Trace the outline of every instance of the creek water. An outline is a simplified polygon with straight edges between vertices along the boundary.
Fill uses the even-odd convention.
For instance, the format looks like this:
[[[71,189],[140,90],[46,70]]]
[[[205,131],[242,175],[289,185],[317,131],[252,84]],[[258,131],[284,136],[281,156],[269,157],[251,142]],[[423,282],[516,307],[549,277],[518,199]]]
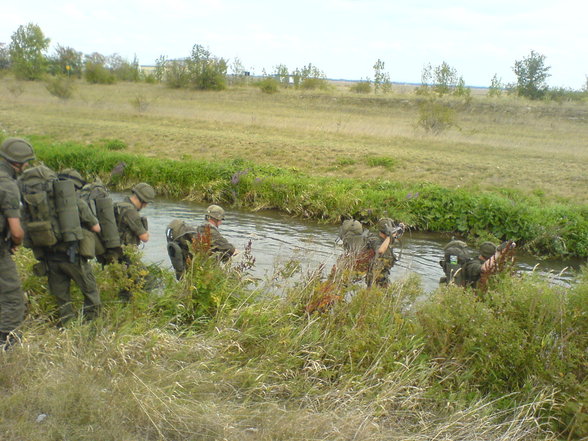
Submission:
[[[220,228],[221,233],[239,250],[243,250],[250,240],[252,244],[251,251],[255,259],[255,266],[251,271],[253,276],[263,280],[270,280],[278,269],[291,259],[301,263],[303,271],[313,271],[323,264],[327,273],[342,251],[341,243],[336,243],[338,225],[321,224],[314,221],[292,218],[286,214],[272,211],[252,212],[227,208],[226,218]],[[394,249],[400,259],[392,269],[390,278],[397,281],[412,273],[419,274],[425,291],[431,291],[438,287],[439,278],[444,275],[439,263],[443,253],[442,248],[451,237],[438,234],[406,231],[402,239],[402,246]],[[181,219],[195,226],[203,223],[206,205],[187,202],[159,199],[141,212],[149,219],[150,241],[143,246],[144,261],[172,268],[166,250],[165,228],[172,219]],[[541,261],[518,250],[516,260],[516,270],[522,272],[534,271],[554,283],[568,287],[573,281],[576,271],[585,260],[549,260]],[[122,195],[113,194],[113,199],[120,200]],[[233,260],[237,264],[241,257],[237,255]]]

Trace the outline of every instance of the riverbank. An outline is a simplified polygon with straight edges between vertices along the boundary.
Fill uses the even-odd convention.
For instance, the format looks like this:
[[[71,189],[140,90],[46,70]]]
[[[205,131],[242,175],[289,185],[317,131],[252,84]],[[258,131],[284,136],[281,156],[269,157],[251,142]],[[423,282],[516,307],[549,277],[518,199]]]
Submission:
[[[586,417],[588,333],[586,272],[571,289],[553,286],[533,276],[493,278],[487,290],[478,294],[451,286],[425,297],[416,277],[393,283],[386,291],[339,284],[332,285],[311,273],[289,288],[287,282],[294,268],[286,267],[274,281],[279,297],[251,287],[244,273],[218,267],[214,260],[198,257],[184,281],[176,282],[171,274],[151,266],[148,278],[158,280],[157,294],[140,286],[134,287],[132,304],[120,305],[117,295],[121,268],[116,264],[96,271],[104,307],[101,318],[91,323],[74,322],[64,330],[56,330],[51,319],[55,308],[42,279],[32,275],[32,253],[21,249],[16,258],[30,302],[21,345],[0,356],[0,412],[7,417],[0,421],[0,430],[9,440],[28,439],[43,441],[65,436],[81,440],[160,439],[225,439],[229,440],[322,439],[417,440],[428,439],[469,439],[530,441],[584,438],[588,433]],[[347,299],[335,302],[326,313],[307,314],[304,307],[329,292]]]
[[[39,158],[55,169],[73,167],[89,175],[101,176],[113,189],[124,189],[139,181],[149,182],[162,194],[178,198],[245,207],[251,210],[276,209],[294,215],[338,224],[343,217],[352,217],[369,224],[386,215],[403,222],[418,230],[438,232],[453,232],[469,236],[474,239],[499,241],[513,239],[531,253],[544,256],[588,257],[588,206],[549,202],[539,197],[526,196],[514,191],[479,191],[464,189],[450,189],[431,184],[413,184],[402,182],[319,177],[307,175],[296,169],[259,165],[243,160],[221,161],[176,160],[153,158],[109,149],[108,144],[86,146],[73,143],[56,143],[43,138],[32,137]],[[110,171],[121,162],[125,163],[124,173],[111,177]]]

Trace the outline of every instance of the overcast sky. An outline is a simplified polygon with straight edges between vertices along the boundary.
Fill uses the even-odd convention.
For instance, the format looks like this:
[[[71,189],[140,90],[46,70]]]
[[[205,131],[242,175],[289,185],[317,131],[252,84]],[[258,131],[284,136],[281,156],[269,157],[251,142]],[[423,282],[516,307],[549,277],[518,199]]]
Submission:
[[[19,25],[37,24],[51,41],[50,54],[58,44],[71,47],[86,54],[98,52],[104,55],[118,54],[131,61],[136,54],[142,65],[153,65],[160,55],[175,58],[189,56],[193,44],[202,44],[215,55],[232,61],[238,57],[244,67],[256,74],[270,72],[279,64],[284,64],[291,70],[312,63],[330,78],[352,79],[373,78],[373,65],[380,58],[392,81],[419,83],[423,67],[430,62],[434,67],[445,61],[458,72],[469,86],[488,86],[493,75],[497,74],[504,84],[516,80],[512,68],[515,61],[527,57],[532,49],[545,56],[551,76],[548,80],[549,86],[579,89],[585,85],[588,72],[588,2],[577,0],[502,0],[484,1],[468,0],[444,1],[422,0],[304,0],[291,1],[269,0],[24,0],[11,1],[4,0],[0,10],[0,42],[8,43]]]

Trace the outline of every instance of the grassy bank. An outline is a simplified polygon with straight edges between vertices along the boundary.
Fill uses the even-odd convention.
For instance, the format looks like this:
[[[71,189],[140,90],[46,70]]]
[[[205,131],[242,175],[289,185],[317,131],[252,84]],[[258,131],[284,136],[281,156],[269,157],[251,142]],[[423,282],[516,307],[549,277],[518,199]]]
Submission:
[[[198,257],[186,280],[177,283],[169,274],[156,273],[163,287],[157,296],[135,287],[133,304],[122,306],[117,302],[117,265],[96,273],[104,304],[103,318],[89,324],[73,323],[64,331],[55,330],[50,318],[55,309],[41,279],[31,275],[31,255],[22,249],[17,257],[30,303],[22,344],[0,357],[0,431],[6,441],[26,439],[131,440],[211,439],[244,440],[308,439],[419,440],[430,439],[531,440],[580,439],[588,435],[585,407],[587,397],[588,303],[586,276],[567,291],[532,278],[496,279],[480,297],[456,288],[440,290],[425,301],[415,278],[396,283],[385,291],[336,285],[335,292],[350,299],[335,304],[328,313],[307,315],[303,307],[323,291],[324,281],[315,273],[286,288],[285,280],[277,277],[278,298],[268,294],[268,287],[248,288],[236,272],[220,269],[215,263]]]
[[[383,216],[389,216],[421,230],[462,233],[483,239],[501,240],[514,239],[534,254],[560,256],[588,256],[588,207],[554,202],[539,196],[530,196],[514,191],[476,191],[469,189],[451,189],[432,184],[418,184],[380,180],[367,181],[354,179],[310,176],[295,169],[257,165],[241,159],[229,161],[172,160],[146,157],[108,149],[109,141],[87,146],[70,143],[53,143],[42,138],[33,138],[39,157],[54,169],[73,167],[90,175],[100,175],[114,187],[127,188],[134,182],[145,181],[154,185],[161,194],[188,199],[243,206],[252,209],[273,208],[299,216],[338,223],[342,216],[350,216],[369,223]],[[109,177],[110,170],[122,160],[127,164],[123,177]]]
[[[464,188],[473,191],[511,189],[552,202],[588,204],[588,178],[584,169],[587,162],[588,114],[586,103],[557,103],[531,102],[507,97],[492,99],[476,95],[468,104],[458,100],[444,100],[455,112],[455,126],[433,137],[417,127],[421,98],[401,89],[389,95],[360,95],[350,92],[348,86],[340,86],[328,92],[285,90],[273,95],[267,95],[252,87],[238,88],[216,93],[169,89],[158,85],[124,83],[106,86],[77,83],[72,98],[64,101],[51,96],[42,83],[16,82],[9,77],[0,79],[0,130],[7,135],[42,135],[59,142],[73,141],[80,144],[95,144],[105,138],[124,140],[130,152],[157,158],[190,159],[213,161],[245,158],[258,164],[297,168],[312,176],[331,177],[349,177],[364,180],[383,180],[416,184],[426,182],[450,189]],[[147,105],[138,111],[137,100]]]

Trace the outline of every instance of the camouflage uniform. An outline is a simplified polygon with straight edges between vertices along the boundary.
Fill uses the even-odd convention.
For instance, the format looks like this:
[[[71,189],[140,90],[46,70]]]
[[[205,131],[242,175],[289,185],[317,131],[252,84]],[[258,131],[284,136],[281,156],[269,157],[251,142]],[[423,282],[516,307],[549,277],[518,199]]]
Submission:
[[[47,265],[47,271],[49,291],[56,299],[59,310],[60,324],[62,325],[75,316],[73,308],[70,290],[71,280],[74,280],[79,287],[84,299],[84,303],[82,311],[83,315],[86,319],[94,319],[99,312],[101,304],[100,296],[91,265],[86,257],[81,256],[77,253],[73,255],[69,252],[71,245],[66,243],[59,243],[54,246],[43,250],[43,259]],[[79,198],[77,202],[81,225],[88,229],[97,224],[97,220],[86,203]]]
[[[210,252],[214,255],[218,257],[220,261],[225,262],[229,260],[235,251],[235,247],[224,238],[215,226],[209,223],[204,223],[197,228],[197,232],[200,236],[200,241],[210,243]]]
[[[0,159],[0,226],[2,237],[0,241],[0,335],[3,340],[23,322],[25,307],[24,298],[19,277],[16,266],[10,255],[10,243],[5,240],[8,230],[7,218],[20,218],[20,193],[15,180],[16,174],[13,168],[4,159]]]
[[[366,282],[368,287],[372,285],[374,282],[381,287],[387,287],[389,283],[389,279],[390,271],[396,261],[392,248],[392,242],[383,254],[379,255],[378,256],[377,251],[386,238],[381,238],[378,233],[373,233],[368,236],[366,248],[373,253],[373,257],[370,263],[366,276]]]

